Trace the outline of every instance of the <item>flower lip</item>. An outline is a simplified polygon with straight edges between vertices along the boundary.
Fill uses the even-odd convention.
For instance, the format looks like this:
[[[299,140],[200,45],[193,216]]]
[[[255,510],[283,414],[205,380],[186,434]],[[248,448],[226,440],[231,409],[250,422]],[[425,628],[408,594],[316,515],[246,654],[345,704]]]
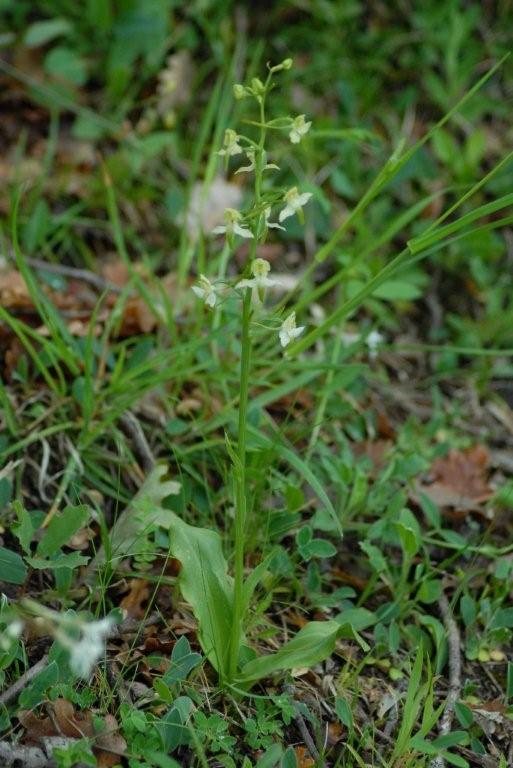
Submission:
[[[312,193],[307,192],[303,193],[299,193],[297,187],[293,187],[285,193],[283,200],[286,204],[279,214],[279,221],[281,222],[297,213],[309,200],[312,196]]]
[[[293,119],[291,129],[289,133],[289,138],[292,144],[296,144],[300,143],[301,139],[307,134],[311,126],[311,121],[305,121],[305,116],[306,115],[302,114]]]
[[[225,132],[223,144],[224,144],[224,148],[217,153],[221,156],[226,156],[228,157],[237,155],[242,153],[243,149],[239,143],[239,138],[240,138],[234,130],[228,128]]]
[[[281,345],[284,349],[292,341],[298,337],[304,330],[304,326],[296,327],[296,316],[295,312],[291,312],[283,322],[279,330],[279,337]]]
[[[192,290],[199,298],[203,300],[206,305],[212,308],[215,306],[217,300],[216,287],[211,283],[209,279],[202,274],[200,274],[198,281],[199,285],[192,286]]]
[[[270,287],[276,285],[276,281],[268,278],[267,276],[271,268],[270,264],[266,259],[258,258],[251,263],[251,271],[253,275],[253,279],[243,279],[235,286],[238,288],[257,288],[260,292],[266,287]]]
[[[253,233],[247,228],[239,224],[239,222],[242,218],[242,214],[234,208],[225,208],[224,215],[225,225],[216,226],[212,231],[213,234],[219,234],[226,233],[227,236],[232,237],[235,233],[244,238],[254,238]]]

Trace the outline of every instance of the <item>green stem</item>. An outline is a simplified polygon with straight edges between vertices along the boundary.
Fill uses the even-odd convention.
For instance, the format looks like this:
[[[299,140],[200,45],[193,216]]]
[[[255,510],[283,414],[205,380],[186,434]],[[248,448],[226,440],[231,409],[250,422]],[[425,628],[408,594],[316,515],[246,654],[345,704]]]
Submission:
[[[251,355],[250,324],[252,291],[250,287],[245,292],[243,299],[240,380],[240,388],[237,453],[237,465],[235,469],[236,500],[235,509],[235,552],[233,616],[231,637],[229,677],[232,681],[236,677],[238,657],[241,639],[243,614],[244,554],[245,525],[247,509],[246,484],[246,427],[249,387],[249,379]]]
[[[242,325],[238,429],[237,452],[237,465],[235,469],[235,529],[234,596],[229,659],[229,680],[233,681],[236,677],[245,608],[243,598],[244,570],[245,528],[247,509],[246,468],[246,432],[251,356],[250,322],[251,316],[252,288],[248,288],[244,294],[242,313]],[[260,114],[261,124],[259,141],[255,161],[255,206],[259,207],[261,196],[262,174],[262,161],[266,134],[265,125],[265,96],[260,99]],[[256,221],[251,243],[250,262],[256,258],[258,237],[260,226],[260,216]],[[265,86],[266,92],[270,82],[271,73],[269,73]]]

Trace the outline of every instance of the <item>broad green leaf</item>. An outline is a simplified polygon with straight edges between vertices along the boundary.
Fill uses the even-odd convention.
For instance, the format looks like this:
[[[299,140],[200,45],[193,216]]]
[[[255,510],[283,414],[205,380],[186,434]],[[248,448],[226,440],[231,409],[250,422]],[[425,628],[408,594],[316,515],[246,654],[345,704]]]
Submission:
[[[436,579],[423,581],[417,593],[417,600],[426,604],[431,604],[437,601],[441,595],[442,587],[441,581]]]
[[[280,671],[300,667],[311,667],[330,656],[334,649],[338,637],[341,633],[342,627],[338,622],[331,620],[310,622],[299,631],[296,636],[275,653],[260,657],[249,662],[242,668],[238,682],[242,684],[251,683]]]
[[[0,582],[4,581],[5,582],[20,585],[24,583],[27,575],[27,569],[23,560],[19,554],[4,547],[0,547]]]
[[[188,641],[186,637],[182,636],[174,646],[171,656],[171,664],[169,670],[164,674],[163,679],[167,685],[171,685],[175,683],[186,679],[190,671],[201,663],[202,657],[200,654],[192,652]]]
[[[170,554],[181,563],[179,583],[183,597],[189,603],[198,622],[198,635],[203,651],[213,666],[221,675],[226,672],[232,623],[233,605],[233,582],[227,573],[227,564],[223,554],[220,535],[214,531],[188,525],[175,514],[167,511],[170,536]]]
[[[70,539],[82,528],[86,525],[91,515],[91,511],[89,505],[79,505],[75,506],[68,506],[60,513],[55,515],[51,520],[37,548],[37,555],[40,557],[48,557],[54,554],[63,546],[69,543]]]
[[[28,47],[36,47],[44,45],[52,41],[57,37],[68,33],[73,28],[68,20],[63,18],[54,18],[54,19],[35,22],[28,27],[24,36],[24,44]]]
[[[66,80],[75,85],[80,86],[86,82],[87,78],[87,67],[86,62],[73,48],[65,46],[58,46],[50,51],[46,57],[44,63],[44,68],[50,75]]]
[[[188,743],[189,739],[189,731],[187,723],[193,704],[192,700],[188,697],[178,697],[175,701],[172,707],[161,720],[156,723],[157,730],[160,736],[164,748],[170,753],[180,745]]]
[[[365,608],[361,607],[354,608],[349,608],[338,614],[335,620],[342,626],[345,625],[349,625],[356,632],[363,630],[375,624],[378,620],[376,614]]]

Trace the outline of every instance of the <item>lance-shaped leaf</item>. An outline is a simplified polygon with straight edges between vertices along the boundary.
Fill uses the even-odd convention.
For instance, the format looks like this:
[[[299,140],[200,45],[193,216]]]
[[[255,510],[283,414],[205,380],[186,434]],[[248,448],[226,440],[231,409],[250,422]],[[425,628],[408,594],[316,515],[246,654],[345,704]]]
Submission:
[[[168,512],[168,526],[170,533],[170,554],[181,563],[179,584],[183,597],[190,605],[198,622],[198,634],[201,645],[206,656],[223,679],[227,670],[231,630],[233,615],[233,580],[227,575],[227,564],[222,551],[221,539],[218,533],[210,530],[189,525],[172,512]]]

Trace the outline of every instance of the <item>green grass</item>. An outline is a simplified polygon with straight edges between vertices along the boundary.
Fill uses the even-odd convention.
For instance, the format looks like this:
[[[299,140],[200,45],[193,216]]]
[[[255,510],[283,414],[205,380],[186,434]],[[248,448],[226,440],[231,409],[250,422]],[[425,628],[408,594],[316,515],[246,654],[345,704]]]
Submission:
[[[25,303],[11,301],[0,276],[0,592],[0,689],[7,690],[47,652],[45,669],[0,707],[1,743],[23,744],[22,709],[43,719],[61,697],[97,724],[56,758],[60,767],[98,761],[101,729],[118,729],[127,747],[118,764],[136,768],[159,766],[426,768],[441,756],[446,765],[467,766],[492,753],[497,765],[507,766],[513,684],[511,584],[511,397],[513,317],[510,241],[512,175],[509,104],[512,80],[508,3],[490,11],[480,5],[430,2],[400,11],[361,3],[273,2],[264,14],[228,2],[86,2],[80,12],[69,2],[4,2],[0,10],[6,95],[2,252],[26,285]],[[294,186],[312,193],[303,222],[287,218],[285,233],[271,230],[266,244],[231,245],[184,224],[192,201],[208,197],[226,166],[218,154],[226,127],[263,142],[250,99],[233,99],[233,83],[247,83],[290,55],[295,67],[279,73],[265,105],[269,121],[304,113],[313,126],[297,147],[271,123],[265,148],[280,170],[258,175],[234,175],[240,156],[227,165],[234,207],[249,213],[244,223],[258,235],[262,208],[270,201],[275,222],[284,192]],[[295,279],[283,292],[268,291],[266,315],[251,315],[232,291],[208,312],[190,289],[200,273],[233,287],[256,255],[272,261],[272,274]],[[73,676],[58,622],[76,614],[93,620],[111,614],[122,624],[88,681]],[[435,467],[450,465],[455,450],[471,475],[461,489],[460,468],[451,470],[453,484],[473,498],[445,505],[432,496]],[[462,669],[449,730],[440,732],[453,662],[444,598],[456,624]],[[165,106],[161,84],[168,54],[186,54],[188,69]],[[101,276],[109,261],[126,276],[117,290],[72,278],[61,264]],[[282,355],[276,329],[293,309],[305,331]],[[500,724],[489,739],[483,714],[491,701],[500,702]],[[467,457],[475,444],[488,447],[490,464],[481,472]],[[249,367],[247,410],[239,373],[243,355]],[[18,614],[26,624],[21,638],[5,634]],[[135,621],[124,620],[119,608],[131,594]],[[384,335],[375,353],[366,342],[372,330]],[[304,647],[287,646],[306,624]],[[473,483],[485,483],[489,493],[472,497]],[[140,581],[147,582],[143,600],[135,596]]]

